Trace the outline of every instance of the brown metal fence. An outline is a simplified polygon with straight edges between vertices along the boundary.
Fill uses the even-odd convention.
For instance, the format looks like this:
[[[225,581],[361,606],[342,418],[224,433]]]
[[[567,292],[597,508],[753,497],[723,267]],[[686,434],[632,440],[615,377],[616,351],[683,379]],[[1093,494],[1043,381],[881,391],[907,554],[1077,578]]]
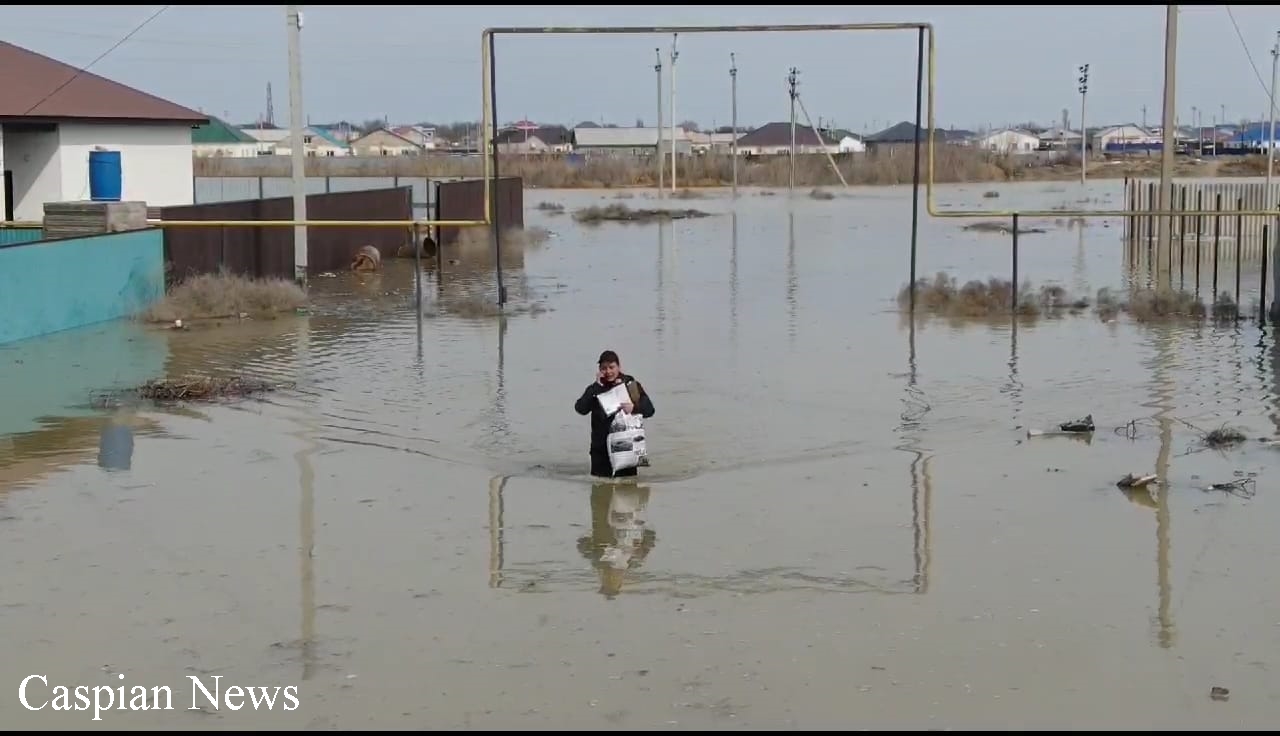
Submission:
[[[290,227],[165,227],[165,259],[169,282],[179,282],[192,275],[217,272],[221,269],[251,277],[292,279],[294,275],[294,232]],[[412,241],[412,228],[358,227],[308,228],[308,269],[311,273],[347,269],[356,251],[363,245],[374,245],[385,257],[393,257],[398,249]],[[413,218],[411,186],[307,195],[307,219],[326,220],[409,220]],[[293,214],[293,197],[283,197],[166,207],[160,209],[160,220],[257,220],[290,219]]]
[[[434,220],[485,220],[484,201],[484,178],[476,179],[438,182],[435,197],[436,211]],[[499,179],[493,194],[497,204],[497,220],[503,230],[514,227],[523,228],[523,180],[518,177],[504,177]],[[463,229],[455,227],[439,227],[435,236],[437,244],[442,247],[452,244]]]

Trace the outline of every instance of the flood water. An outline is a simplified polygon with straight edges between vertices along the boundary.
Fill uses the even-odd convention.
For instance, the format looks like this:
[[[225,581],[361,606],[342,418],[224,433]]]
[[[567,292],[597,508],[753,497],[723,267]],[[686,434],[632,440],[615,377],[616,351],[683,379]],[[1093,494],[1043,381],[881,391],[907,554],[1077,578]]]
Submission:
[[[585,228],[536,208],[543,199],[575,207],[614,202],[614,192],[526,191],[526,223],[553,233],[504,269],[513,300],[504,319],[476,314],[475,303],[494,297],[492,271],[466,262],[424,274],[419,319],[412,262],[391,261],[380,275],[315,279],[311,316],[175,332],[114,323],[0,348],[6,407],[0,428],[0,622],[8,643],[0,664],[0,720],[12,728],[1061,728],[1270,728],[1280,714],[1280,548],[1275,449],[1256,438],[1275,435],[1280,353],[1269,327],[1106,322],[1091,313],[1017,324],[902,319],[893,300],[909,274],[909,189],[872,187],[825,201],[745,190],[677,203],[715,213],[709,218]],[[647,387],[658,413],[647,423],[652,464],[636,482],[593,483],[587,475],[587,421],[571,410],[606,347]],[[1020,277],[1086,294],[1126,284],[1120,220],[1040,224],[1047,232],[1021,237]],[[295,384],[262,400],[100,412],[87,406],[98,391],[191,372],[246,374]],[[921,208],[919,275],[1008,276],[1009,237],[962,230],[967,221],[929,219]],[[47,677],[27,690],[33,706],[50,699],[54,685],[171,687],[173,710],[29,711],[18,701],[18,683],[32,673]],[[940,203],[977,208],[1071,205],[1082,196],[1077,184],[943,187]],[[227,687],[296,686],[300,708],[192,709],[192,676]],[[1092,413],[1098,428],[1090,440],[1028,436],[1026,432]],[[1227,451],[1203,450],[1197,429],[1238,426],[1250,441]],[[1124,474],[1159,473],[1167,482],[1150,494],[1117,489]],[[1097,182],[1086,196],[1102,208],[1121,205],[1120,182]],[[1257,473],[1254,494],[1203,490],[1206,485]]]

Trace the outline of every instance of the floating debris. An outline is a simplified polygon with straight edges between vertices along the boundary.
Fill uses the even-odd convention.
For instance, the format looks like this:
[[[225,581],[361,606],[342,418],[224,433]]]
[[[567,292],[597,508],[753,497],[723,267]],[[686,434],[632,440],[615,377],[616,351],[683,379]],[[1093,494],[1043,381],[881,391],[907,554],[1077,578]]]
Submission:
[[[1253,477],[1243,477],[1232,481],[1216,483],[1212,483],[1202,489],[1206,492],[1225,492],[1231,495],[1246,499],[1255,497],[1256,491],[1256,483]]]
[[[1056,429],[1050,430],[1038,430],[1034,429],[1028,430],[1028,437],[1041,437],[1092,434],[1096,428],[1091,414],[1083,418],[1060,423]]]
[[[175,379],[154,379],[128,392],[140,399],[162,402],[189,401],[210,401],[222,398],[244,398],[257,394],[276,390],[280,387],[261,380],[242,377],[228,377],[216,378],[201,376],[194,376]]]
[[[1007,235],[1011,233],[1012,229],[1011,223],[986,221],[982,222],[972,223],[963,226],[963,230],[971,232],[996,233]],[[1018,230],[1018,234],[1041,234],[1047,232],[1044,228],[1019,226]]]
[[[1151,474],[1138,476],[1131,473],[1126,475],[1117,482],[1118,488],[1142,488],[1147,486],[1156,480],[1158,476],[1155,474]]]
[[[613,203],[603,206],[592,206],[577,210],[573,217],[577,222],[585,224],[597,224],[603,222],[621,222],[642,223],[669,220],[710,217],[710,213],[695,209],[633,209],[622,203]]]
[[[1091,413],[1083,418],[1064,422],[1059,425],[1059,430],[1063,432],[1072,433],[1092,432],[1096,429]]]
[[[1211,448],[1225,448],[1245,442],[1247,438],[1240,430],[1224,426],[1206,433],[1202,440],[1205,445]]]

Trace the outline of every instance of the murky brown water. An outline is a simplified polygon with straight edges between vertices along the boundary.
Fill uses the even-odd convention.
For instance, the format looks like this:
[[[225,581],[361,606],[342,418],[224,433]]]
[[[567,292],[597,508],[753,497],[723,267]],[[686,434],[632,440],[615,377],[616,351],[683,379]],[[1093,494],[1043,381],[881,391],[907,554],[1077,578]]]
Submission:
[[[533,209],[544,198],[574,206],[611,200],[613,194],[528,192],[528,219],[556,236],[525,254],[511,317],[457,316],[493,290],[488,271],[462,268],[423,281],[425,319],[415,319],[412,265],[396,263],[378,277],[317,279],[315,316],[178,334],[111,325],[0,349],[9,411],[0,441],[0,621],[8,644],[0,665],[0,720],[12,728],[654,728],[1271,727],[1280,713],[1280,588],[1276,452],[1254,441],[1228,452],[1198,451],[1195,430],[1233,423],[1252,437],[1274,434],[1280,349],[1255,326],[1144,328],[1083,315],[1018,327],[901,321],[891,300],[907,276],[909,203],[904,190],[878,189],[827,202],[743,194],[737,214],[658,225],[607,225],[587,231]],[[635,485],[592,484],[586,476],[587,423],[570,409],[608,346],[654,395],[650,467]],[[265,401],[122,414],[109,420],[83,406],[96,390],[193,370],[245,372],[299,383]],[[1119,223],[1097,223],[1023,237],[1022,276],[1088,293],[1124,282]],[[56,685],[169,685],[175,710],[53,713],[22,708],[17,685],[33,673]],[[962,231],[963,222],[922,219],[921,276],[944,268],[964,278],[1007,273],[1008,238]],[[300,709],[192,711],[192,675],[227,686],[297,686]],[[1067,203],[1080,196],[1071,185],[1007,186],[997,204],[980,199],[987,186],[950,188],[939,199],[968,206]],[[1092,412],[1099,428],[1091,442],[1026,437],[1026,431]],[[1122,493],[1113,483],[1126,473],[1159,472],[1170,481],[1155,497]],[[1252,499],[1199,489],[1239,471],[1259,474]],[[720,212],[730,207],[724,197],[680,203]],[[1119,203],[1119,184],[1100,184],[1093,197]],[[1229,702],[1210,700],[1213,685],[1230,689]],[[34,705],[49,697],[43,684],[29,692]],[[1134,439],[1114,430],[1139,419]]]

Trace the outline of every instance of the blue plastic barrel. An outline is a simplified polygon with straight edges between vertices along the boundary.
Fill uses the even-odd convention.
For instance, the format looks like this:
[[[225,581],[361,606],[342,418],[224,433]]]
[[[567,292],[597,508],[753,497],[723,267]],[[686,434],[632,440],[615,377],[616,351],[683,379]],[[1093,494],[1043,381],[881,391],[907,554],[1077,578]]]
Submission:
[[[122,179],[121,156],[119,151],[96,151],[89,151],[89,181],[90,197],[92,201],[120,201],[122,194]]]

